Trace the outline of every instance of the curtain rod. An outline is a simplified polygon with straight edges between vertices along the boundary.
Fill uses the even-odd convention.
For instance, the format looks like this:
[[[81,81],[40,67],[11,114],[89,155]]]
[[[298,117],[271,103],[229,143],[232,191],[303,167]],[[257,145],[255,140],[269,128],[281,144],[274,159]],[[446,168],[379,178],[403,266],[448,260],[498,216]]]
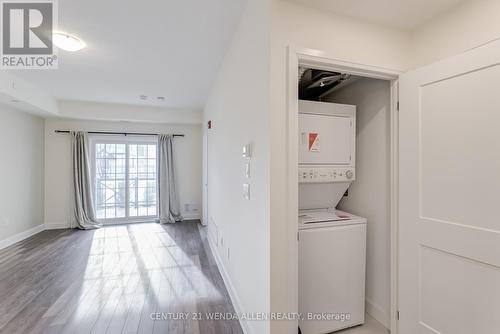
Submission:
[[[128,136],[126,135],[146,136],[156,136],[159,134],[151,133],[143,133],[123,132],[116,132],[96,131],[89,131],[86,133],[93,134],[102,134],[117,135],[121,135]],[[68,130],[55,130],[55,133],[63,133],[68,134],[71,132]],[[173,134],[174,137],[184,137],[184,134]]]

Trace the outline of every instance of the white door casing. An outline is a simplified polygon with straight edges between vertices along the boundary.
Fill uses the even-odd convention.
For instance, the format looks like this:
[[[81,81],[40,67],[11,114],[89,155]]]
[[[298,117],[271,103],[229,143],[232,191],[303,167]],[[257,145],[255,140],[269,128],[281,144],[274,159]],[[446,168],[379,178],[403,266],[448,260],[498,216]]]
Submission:
[[[400,313],[399,334],[430,333],[457,334],[485,334],[498,333],[500,329],[500,213],[500,92],[500,40],[400,76],[399,149],[399,248],[399,307]]]
[[[203,158],[202,156],[203,162],[203,175],[202,180],[203,186],[202,191],[203,201],[203,205],[202,212],[203,210],[202,219],[202,224],[207,227],[209,221],[208,216],[208,133],[203,135]]]
[[[287,148],[288,159],[287,166],[287,175],[288,195],[286,200],[287,204],[288,274],[288,280],[285,284],[288,288],[288,312],[298,312],[298,243],[297,239],[298,227],[298,165],[299,161],[298,156],[299,147],[298,124],[299,107],[298,102],[298,70],[299,64],[308,67],[352,74],[367,77],[391,81],[391,164],[390,177],[391,201],[390,205],[391,215],[391,307],[390,315],[391,333],[397,334],[396,299],[398,288],[397,271],[397,251],[398,247],[397,232],[398,223],[397,218],[398,181],[397,136],[398,119],[396,110],[398,78],[403,70],[379,67],[373,64],[361,64],[357,62],[351,62],[333,57],[319,50],[288,47],[287,106],[288,112],[287,117],[288,133]],[[289,321],[288,333],[293,334],[297,333],[298,321]]]

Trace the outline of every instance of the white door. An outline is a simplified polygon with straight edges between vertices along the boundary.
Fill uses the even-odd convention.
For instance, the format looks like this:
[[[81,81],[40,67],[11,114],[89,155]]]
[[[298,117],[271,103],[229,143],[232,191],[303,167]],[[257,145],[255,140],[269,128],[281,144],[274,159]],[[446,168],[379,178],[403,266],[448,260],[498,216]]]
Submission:
[[[399,334],[431,333],[456,334],[488,334],[500,332],[500,88],[500,40],[465,53],[400,76],[400,187],[399,220],[400,224],[399,289]]]

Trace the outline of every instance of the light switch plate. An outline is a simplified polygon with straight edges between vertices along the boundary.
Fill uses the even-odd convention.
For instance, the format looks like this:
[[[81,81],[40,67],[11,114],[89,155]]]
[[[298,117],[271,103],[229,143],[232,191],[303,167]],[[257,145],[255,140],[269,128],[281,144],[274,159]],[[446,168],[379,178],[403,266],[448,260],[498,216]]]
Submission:
[[[248,180],[250,177],[250,162],[248,162],[250,161],[246,162],[245,167],[245,176]]]
[[[249,200],[250,200],[250,184],[246,183],[244,184],[243,185],[243,195],[244,199]]]

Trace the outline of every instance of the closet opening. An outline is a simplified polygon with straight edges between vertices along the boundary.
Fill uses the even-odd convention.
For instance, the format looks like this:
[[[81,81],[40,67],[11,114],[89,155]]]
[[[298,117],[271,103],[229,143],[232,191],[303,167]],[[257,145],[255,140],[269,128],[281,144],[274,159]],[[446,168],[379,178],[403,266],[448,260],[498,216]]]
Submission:
[[[397,75],[389,73],[381,75],[328,62],[323,59],[313,62],[310,56],[302,62],[299,55],[295,70],[297,74],[295,82],[290,81],[290,89],[296,92],[290,96],[290,141],[295,140],[296,145],[290,145],[290,183],[295,182],[295,187],[290,187],[289,205],[291,219],[290,228],[296,235],[296,281],[297,311],[308,316],[298,320],[299,332],[305,334],[328,333],[362,325],[374,333],[386,333],[395,325],[397,309],[395,292],[396,290],[394,249],[397,245],[397,220],[395,208],[397,136]]]

